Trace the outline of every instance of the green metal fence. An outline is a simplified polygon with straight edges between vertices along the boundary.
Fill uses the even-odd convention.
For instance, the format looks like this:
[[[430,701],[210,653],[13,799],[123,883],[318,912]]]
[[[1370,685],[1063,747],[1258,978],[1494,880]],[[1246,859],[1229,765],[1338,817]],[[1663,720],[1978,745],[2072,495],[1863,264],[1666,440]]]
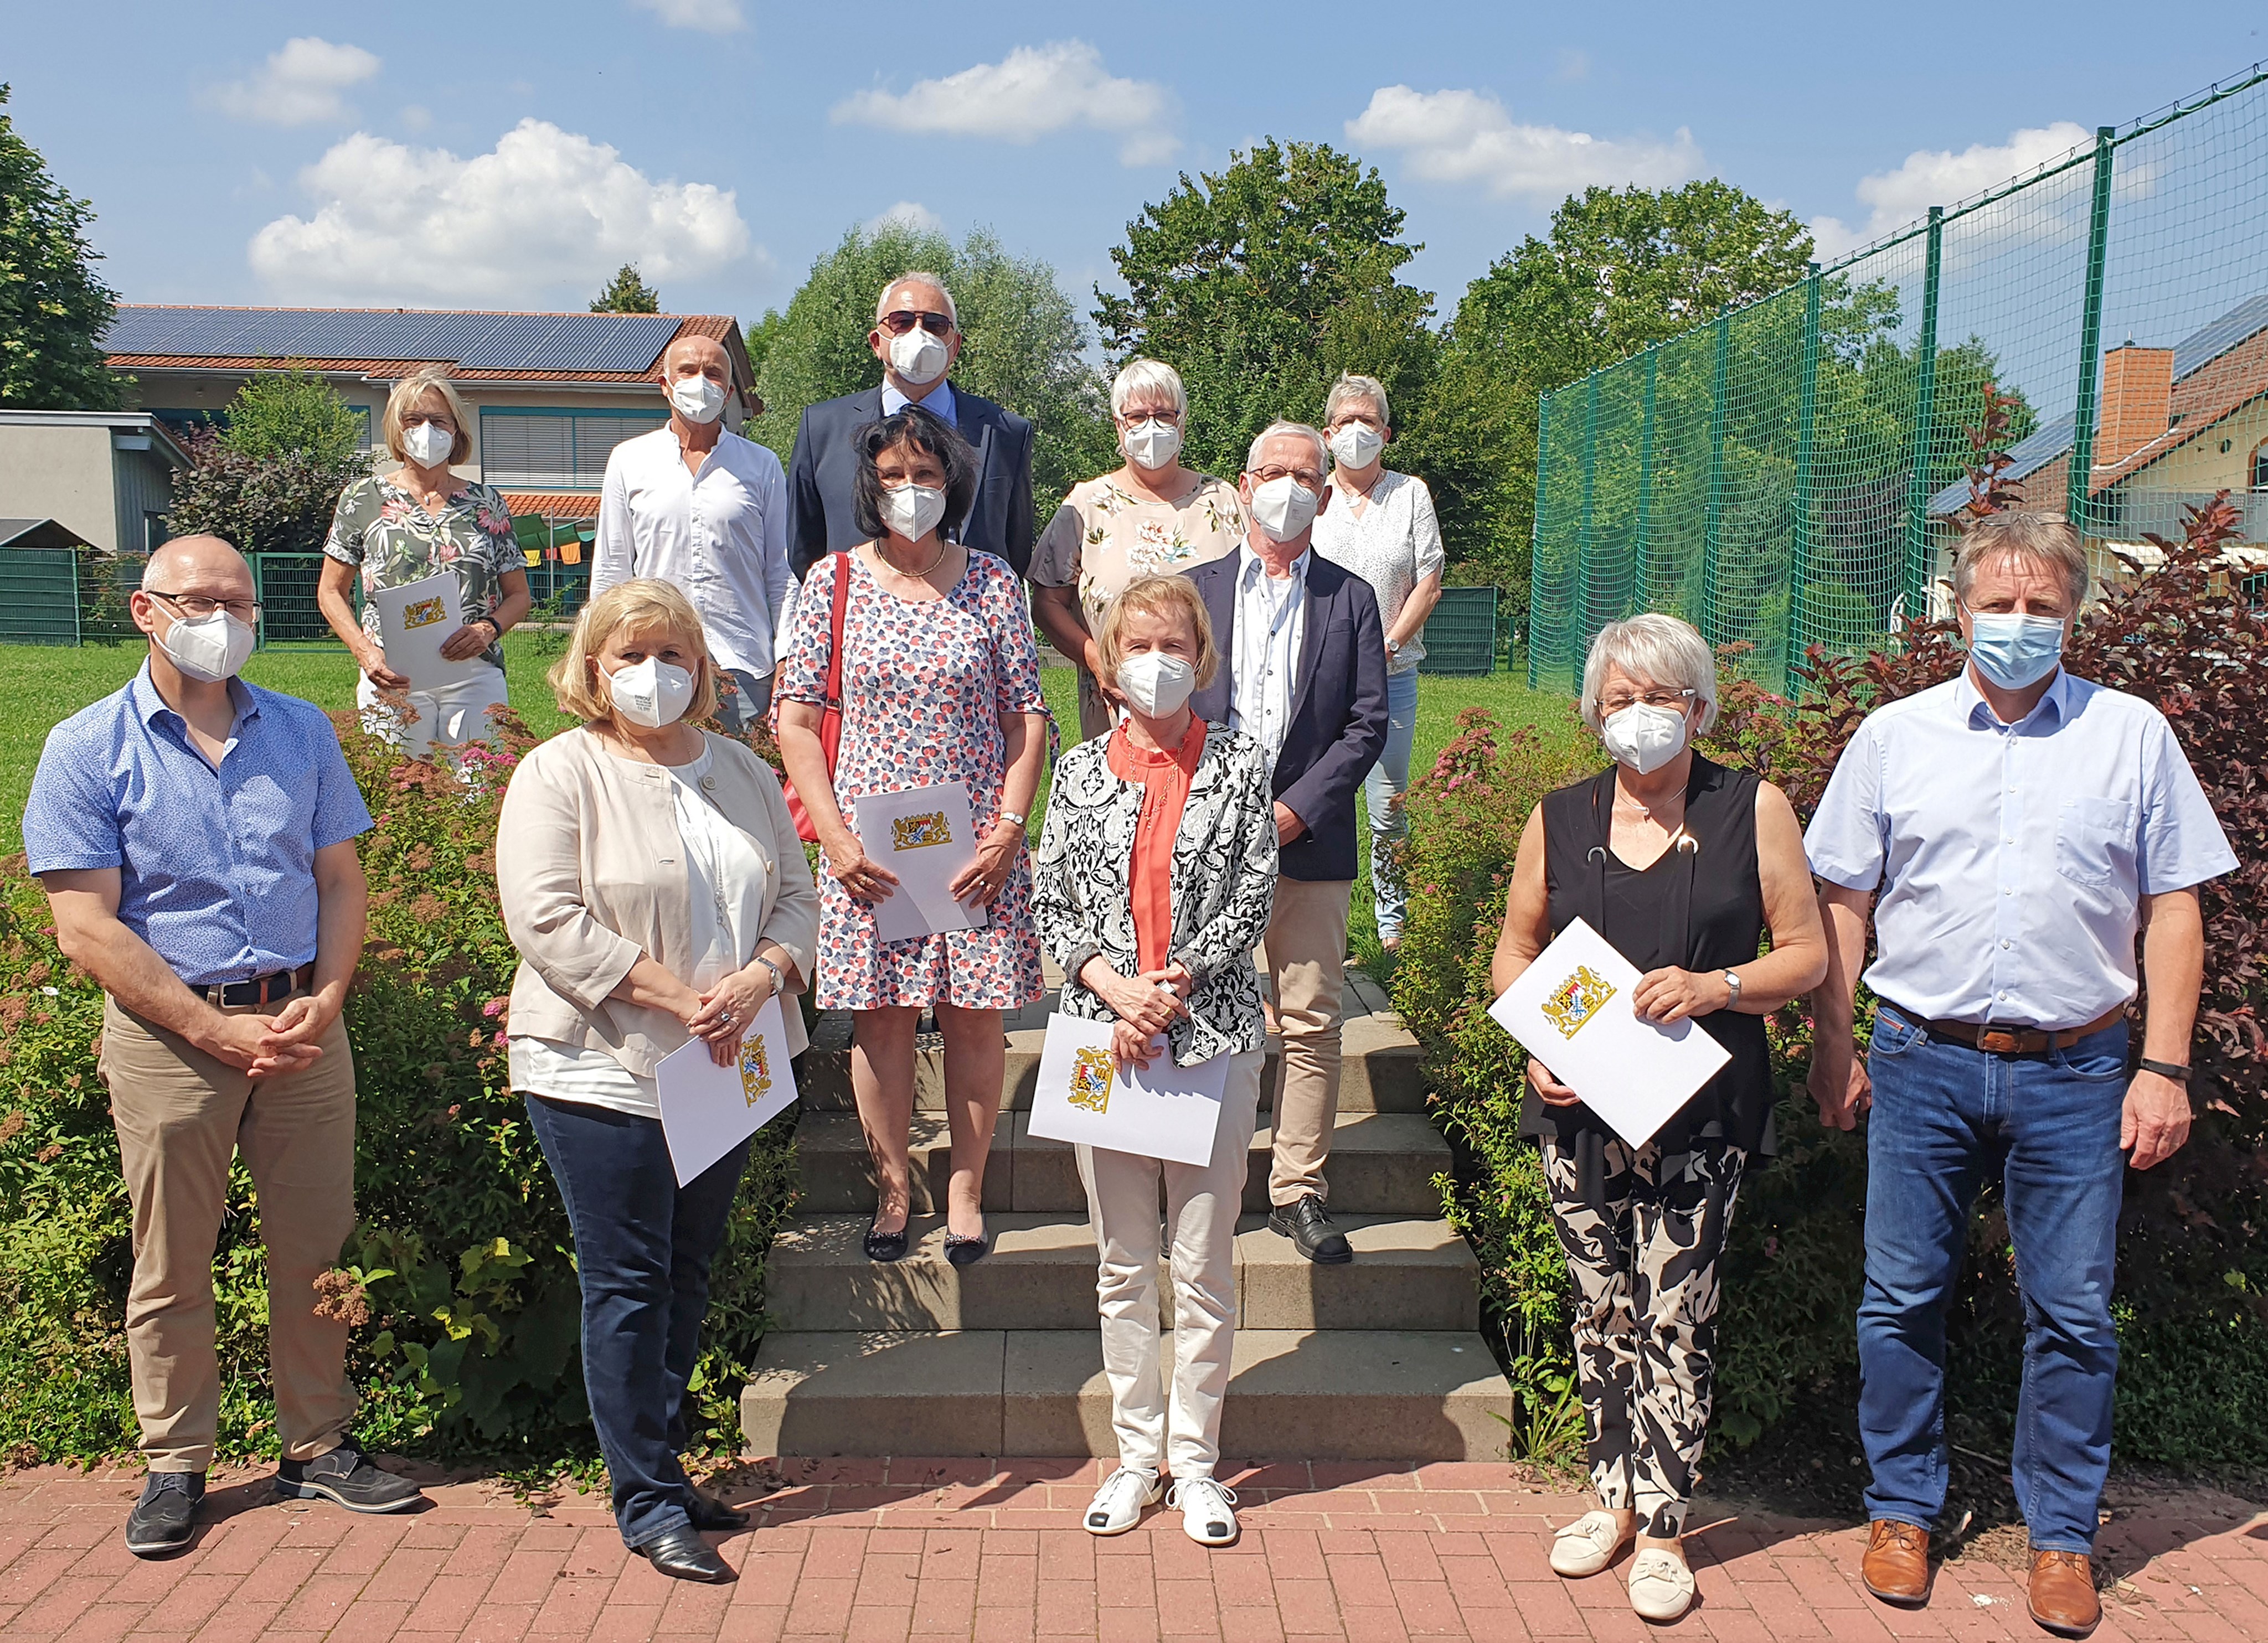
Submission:
[[[0,549],[0,642],[66,646],[140,639],[128,608],[128,598],[140,584],[145,556],[102,554],[66,549]],[[263,610],[258,636],[261,648],[339,647],[317,605],[315,595],[324,556],[320,554],[272,554],[248,555]],[[358,590],[349,597],[358,605]]]
[[[2177,528],[2179,506],[2228,486],[2246,507],[2249,543],[2268,542],[2268,72],[2260,68],[2096,138],[2024,177],[1928,216],[1768,297],[1542,398],[1528,653],[1530,684],[1572,684],[1600,626],[1640,610],[1681,614],[1715,644],[1746,644],[1738,666],[1778,688],[1810,642],[1845,649],[1947,607],[1946,571],[1986,383],[2015,399],[2007,444],[2026,504],[2080,521],[2099,576],[2124,575],[2115,549]]]
[[[1421,635],[1425,654],[1418,665],[1421,674],[1481,676],[1494,673],[1498,636],[1498,589],[1493,586],[1450,586],[1442,588],[1440,600],[1427,620]]]
[[[0,549],[0,643],[76,646],[81,642],[77,588],[77,552],[72,549]]]

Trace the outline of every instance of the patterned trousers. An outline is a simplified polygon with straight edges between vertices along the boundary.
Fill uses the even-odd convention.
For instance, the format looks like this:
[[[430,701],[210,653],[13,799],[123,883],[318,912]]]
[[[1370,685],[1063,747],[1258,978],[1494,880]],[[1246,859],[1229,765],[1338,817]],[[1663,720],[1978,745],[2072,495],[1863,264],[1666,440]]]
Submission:
[[[1710,1419],[1719,1261],[1747,1154],[1723,1142],[1704,1142],[1665,1163],[1653,1144],[1635,1150],[1616,1137],[1603,1139],[1604,1169],[1598,1197],[1585,1197],[1576,1150],[1547,1133],[1542,1144],[1555,1222],[1575,1286],[1573,1346],[1587,1427],[1590,1476],[1603,1507],[1636,1511],[1640,1533],[1664,1539],[1680,1535]]]

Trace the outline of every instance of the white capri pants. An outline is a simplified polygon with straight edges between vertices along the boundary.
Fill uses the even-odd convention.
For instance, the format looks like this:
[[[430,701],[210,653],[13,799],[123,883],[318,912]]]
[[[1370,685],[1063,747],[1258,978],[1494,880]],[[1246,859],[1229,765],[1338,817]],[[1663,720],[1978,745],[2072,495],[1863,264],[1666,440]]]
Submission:
[[[1113,1423],[1123,1467],[1168,1471],[1178,1480],[1211,1478],[1218,1463],[1221,1405],[1229,1383],[1236,1314],[1234,1248],[1265,1054],[1256,1052],[1231,1057],[1211,1161],[1201,1167],[1080,1146],[1076,1150],[1099,1255],[1098,1289],[1103,1361],[1113,1397]],[[1162,1371],[1158,1274],[1164,1233],[1159,1213],[1161,1177],[1171,1242],[1175,1352],[1169,1390]]]
[[[508,705],[505,674],[491,664],[476,664],[468,678],[430,691],[409,691],[405,695],[416,718],[405,721],[391,702],[385,701],[366,675],[358,678],[357,698],[365,731],[395,744],[412,758],[427,758],[435,747],[453,747],[487,737],[491,732],[487,709]]]

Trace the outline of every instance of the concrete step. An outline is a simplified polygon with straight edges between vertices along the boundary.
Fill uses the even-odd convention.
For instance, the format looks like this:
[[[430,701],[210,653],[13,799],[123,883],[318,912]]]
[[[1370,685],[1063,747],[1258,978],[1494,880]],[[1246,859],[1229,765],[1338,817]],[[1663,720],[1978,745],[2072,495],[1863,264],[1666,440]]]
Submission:
[[[741,1398],[743,1428],[750,1454],[761,1456],[881,1456],[932,1452],[945,1435],[956,1453],[1032,1456],[1116,1456],[1098,1331],[1086,1330],[980,1330],[934,1332],[773,1332],[765,1338]],[[1464,1331],[1239,1330],[1220,1432],[1224,1455],[1241,1460],[1492,1460],[1505,1457],[1513,1396],[1479,1335]]]
[[[887,1265],[867,1260],[860,1243],[869,1220],[864,1214],[800,1216],[780,1233],[768,1258],[766,1306],[776,1328],[787,1331],[1028,1330],[1095,1330],[1096,1251],[1084,1215],[1005,1213],[987,1218],[994,1246],[984,1260],[963,1269],[944,1259],[942,1217],[917,1217],[907,1258]],[[1241,1221],[1235,1262],[1239,1327],[1257,1330],[1336,1329],[1454,1331],[1477,1329],[1476,1262],[1469,1246],[1440,1219],[1349,1215],[1338,1219],[1358,1258],[1348,1266],[1319,1266],[1300,1258],[1288,1239],[1267,1230],[1264,1217],[1253,1214]],[[1172,1316],[1170,1273],[1161,1261],[1160,1297],[1167,1318]]]
[[[1413,1113],[1343,1112],[1336,1126],[1328,1177],[1335,1214],[1430,1218],[1440,1213],[1440,1196],[1432,1177],[1450,1167],[1447,1144],[1423,1115]],[[1004,1114],[994,1135],[983,1185],[985,1210],[1042,1214],[1084,1214],[1086,1202],[1070,1145],[1027,1134],[1028,1113]],[[801,1191],[798,1209],[806,1214],[871,1214],[876,1199],[873,1166],[855,1112],[805,1111],[798,1123],[797,1140]],[[943,1114],[917,1111],[910,1125],[913,1208],[917,1214],[942,1213],[950,1176],[950,1138]],[[1255,1136],[1243,1207],[1265,1214],[1271,1131],[1263,1126]]]

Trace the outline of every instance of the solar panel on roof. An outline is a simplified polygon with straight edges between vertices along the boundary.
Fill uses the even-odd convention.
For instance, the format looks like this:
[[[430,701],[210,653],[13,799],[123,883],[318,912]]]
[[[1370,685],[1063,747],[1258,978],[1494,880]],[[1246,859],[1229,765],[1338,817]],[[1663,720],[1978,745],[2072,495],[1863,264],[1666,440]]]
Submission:
[[[2268,292],[2250,298],[2176,345],[2174,371],[2176,380],[2185,378],[2268,327]]]
[[[499,314],[426,311],[387,312],[158,308],[122,305],[104,344],[113,353],[243,357],[415,360],[447,360],[475,370],[641,372],[650,368],[682,322],[679,316],[652,314]]]

